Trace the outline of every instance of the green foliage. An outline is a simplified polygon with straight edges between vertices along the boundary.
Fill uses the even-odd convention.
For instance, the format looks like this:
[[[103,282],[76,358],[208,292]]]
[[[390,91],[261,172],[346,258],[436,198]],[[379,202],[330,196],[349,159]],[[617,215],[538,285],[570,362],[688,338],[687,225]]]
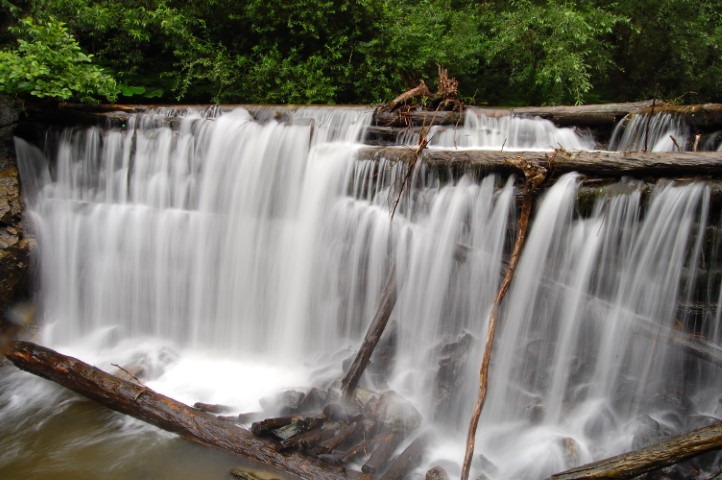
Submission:
[[[572,2],[516,0],[510,3],[511,8],[492,13],[487,19],[490,33],[484,44],[484,55],[489,68],[508,72],[509,82],[513,90],[513,98],[524,103],[571,103],[578,104],[583,103],[587,94],[592,90],[593,82],[603,78],[612,67],[612,45],[608,38],[618,24],[624,23],[624,18],[599,7],[585,8]]]
[[[63,99],[69,93],[76,99],[107,96],[110,83],[103,83],[108,71],[118,80],[121,97],[151,101],[313,103],[374,103],[388,100],[424,79],[433,89],[438,63],[459,80],[462,98],[473,103],[510,104],[549,104],[638,99],[654,96],[687,101],[722,101],[722,10],[713,2],[692,2],[688,0],[617,0],[616,4],[597,0],[512,0],[508,1],[440,0],[223,0],[1,0],[3,9],[10,13],[0,25],[0,47],[4,44],[2,68],[5,88],[21,88],[18,79],[36,79],[42,88],[28,90]],[[15,35],[30,28],[20,21],[15,30],[6,30],[7,19],[31,17],[33,28],[51,30],[67,43],[32,42],[27,31],[17,45]],[[80,47],[60,54],[86,70],[73,70],[47,62],[60,44]],[[24,63],[22,49],[44,58],[48,70]],[[68,75],[97,81],[100,89],[93,95],[89,83],[68,82]],[[9,71],[15,71],[13,87],[9,82]],[[66,87],[58,87],[53,80],[66,81]]]
[[[57,21],[51,17],[44,21],[35,22],[30,16],[21,20],[12,30],[18,37],[16,50],[0,50],[0,92],[16,95],[30,95],[35,97],[59,100],[77,100],[87,102],[93,102],[101,98],[114,100],[117,91],[115,79],[92,62],[92,56],[84,53],[62,22]]]

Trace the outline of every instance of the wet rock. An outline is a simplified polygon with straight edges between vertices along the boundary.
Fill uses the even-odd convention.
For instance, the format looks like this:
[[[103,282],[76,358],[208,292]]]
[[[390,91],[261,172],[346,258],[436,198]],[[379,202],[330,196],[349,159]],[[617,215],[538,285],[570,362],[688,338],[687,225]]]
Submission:
[[[637,450],[671,437],[674,433],[667,427],[665,427],[648,415],[645,415],[637,421],[637,425],[635,426],[632,444],[632,450]]]
[[[580,464],[580,446],[577,441],[570,437],[563,437],[560,442],[563,449],[564,460],[567,468],[571,468]]]
[[[299,407],[305,396],[303,392],[293,390],[289,390],[279,394],[272,398],[267,397],[260,399],[259,402],[265,411],[270,412],[278,412],[282,416],[297,415],[300,411]]]
[[[22,220],[22,203],[17,169],[13,166],[0,170],[0,312],[4,312],[12,304],[28,297],[28,278],[31,250],[34,246],[34,241],[25,238]]]
[[[238,467],[230,470],[230,474],[233,478],[241,480],[278,480],[277,478],[268,476],[260,476],[257,474],[242,467]]]
[[[478,454],[473,457],[471,468],[476,471],[485,472],[481,474],[486,478],[486,474],[493,476],[497,475],[499,471],[497,466],[483,454]]]
[[[407,432],[417,429],[421,425],[422,416],[418,409],[407,400],[392,390],[382,394],[379,398],[379,403],[377,409],[377,416],[379,423],[389,429]]]
[[[538,424],[542,422],[544,418],[546,411],[544,406],[540,404],[534,404],[527,407],[527,413],[532,424]]]
[[[425,480],[448,480],[449,478],[447,472],[443,468],[439,466],[435,466],[426,472]]]
[[[313,387],[302,399],[298,406],[299,410],[305,414],[322,409],[326,403],[329,397],[328,392],[317,388]]]
[[[440,353],[439,367],[434,382],[434,409],[436,420],[444,420],[455,410],[452,408],[454,400],[458,398],[459,389],[464,385],[464,373],[469,360],[469,356],[473,338],[469,333],[465,333],[456,340],[443,346]]]

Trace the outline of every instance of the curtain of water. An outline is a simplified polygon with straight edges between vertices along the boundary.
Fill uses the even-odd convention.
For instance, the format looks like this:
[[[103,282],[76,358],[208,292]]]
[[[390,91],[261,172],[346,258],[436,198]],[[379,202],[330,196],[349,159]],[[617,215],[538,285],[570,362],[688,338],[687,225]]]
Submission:
[[[388,271],[395,263],[400,283],[398,299],[383,346],[394,355],[378,360],[365,381],[376,389],[394,388],[412,400],[453,446],[449,459],[456,460],[476,392],[488,311],[501,278],[516,224],[513,181],[490,176],[478,180],[470,171],[453,182],[448,172],[418,168],[403,190],[404,164],[354,160],[359,141],[371,117],[368,110],[309,108],[297,110],[289,123],[255,122],[245,110],[205,115],[200,111],[132,116],[124,127],[64,130],[50,160],[21,140],[17,143],[27,201],[39,244],[42,319],[50,325],[48,341],[59,344],[111,329],[119,338],[160,337],[185,348],[210,349],[236,359],[249,353],[288,364],[333,362],[333,376],[360,341],[374,313]],[[574,208],[581,177],[568,174],[550,188],[536,212],[525,250],[503,309],[492,369],[490,395],[482,418],[478,449],[497,467],[479,466],[491,478],[539,478],[577,463],[621,451],[640,441],[640,429],[652,421],[674,432],[689,429],[692,413],[718,414],[703,393],[719,369],[688,360],[662,340],[687,320],[678,305],[699,301],[698,286],[707,281],[708,304],[718,306],[721,293],[708,262],[720,241],[707,239],[710,190],[702,183],[657,185],[645,206],[643,189],[633,182],[622,182],[603,191],[591,215],[583,218]],[[460,132],[437,132],[436,143],[491,148],[585,148],[591,144],[571,131],[552,129],[546,121],[483,119],[471,112],[461,138],[443,139]],[[719,309],[713,308],[697,330],[718,342]],[[201,382],[207,370],[182,378],[185,383]],[[401,200],[392,223],[389,213],[397,197]],[[695,383],[684,381],[693,372]]]
[[[507,115],[496,117],[489,116],[470,107],[465,113],[463,125],[455,126],[431,127],[427,137],[430,147],[447,148],[478,148],[498,150],[552,150],[558,148],[569,150],[592,150],[595,144],[591,135],[581,133],[572,128],[559,128],[550,121],[535,117],[522,117]],[[417,145],[419,140],[419,132],[411,129],[399,137],[398,143],[402,145]]]

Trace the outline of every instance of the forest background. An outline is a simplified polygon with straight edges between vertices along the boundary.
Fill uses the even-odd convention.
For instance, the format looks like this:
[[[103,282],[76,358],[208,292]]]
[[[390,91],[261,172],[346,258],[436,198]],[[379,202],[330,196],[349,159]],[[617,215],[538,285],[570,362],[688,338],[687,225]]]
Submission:
[[[368,104],[386,101],[423,79],[432,84],[439,64],[460,81],[461,99],[476,105],[531,105],[596,103],[658,98],[677,103],[722,102],[722,2],[678,0],[562,1],[540,0],[483,1],[463,0],[144,0],[0,0],[0,92],[24,98],[89,102],[116,101],[128,103],[341,103]]]

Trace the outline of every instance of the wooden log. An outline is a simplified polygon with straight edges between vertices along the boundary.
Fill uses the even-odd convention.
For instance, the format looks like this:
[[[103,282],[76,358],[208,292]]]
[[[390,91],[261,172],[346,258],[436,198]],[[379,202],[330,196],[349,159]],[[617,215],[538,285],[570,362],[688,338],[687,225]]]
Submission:
[[[621,479],[633,477],[677,463],[709,451],[722,449],[722,421],[709,426],[698,429],[684,435],[674,437],[636,451],[619,455],[568,470],[551,476],[550,480],[608,479]]]
[[[419,436],[398,455],[393,461],[388,469],[381,478],[381,480],[403,480],[422,458],[429,440],[428,435],[424,434]]]
[[[381,436],[377,443],[373,452],[366,462],[362,467],[362,472],[373,474],[382,472],[385,468],[389,460],[398,446],[404,440],[404,432],[399,430],[393,430]]]
[[[357,386],[359,381],[382,334],[387,324],[396,302],[397,292],[396,269],[393,265],[388,274],[382,294],[373,320],[370,325],[363,342],[347,373],[342,380],[342,386],[341,388],[343,397],[350,398]]]
[[[548,168],[548,177],[557,177],[565,173],[575,171],[597,177],[644,176],[707,176],[717,178],[722,177],[722,152],[620,152],[598,151],[568,151],[562,150],[544,151],[442,150],[426,149],[419,154],[423,162],[428,166],[434,168],[468,168],[486,171],[513,172],[518,170],[513,162],[519,160]],[[398,147],[367,147],[360,150],[357,159],[364,160],[406,161],[416,152],[416,148]]]
[[[129,415],[195,442],[220,448],[240,455],[251,460],[303,478],[334,480],[345,478],[352,479],[362,478],[360,473],[325,463],[297,452],[281,452],[275,442],[255,436],[244,428],[193,408],[145,387],[118,378],[79,360],[29,342],[11,342],[6,352],[6,357],[19,368],[53,381],[119,412]]]
[[[300,450],[308,449],[315,446],[321,442],[330,438],[333,437],[336,432],[335,428],[331,427],[324,427],[322,426],[294,436],[284,440],[280,443],[283,449],[294,448]]]
[[[363,422],[358,421],[344,427],[335,435],[331,438],[322,442],[315,447],[315,452],[318,454],[330,453],[335,450],[343,444],[361,436],[364,428]]]

